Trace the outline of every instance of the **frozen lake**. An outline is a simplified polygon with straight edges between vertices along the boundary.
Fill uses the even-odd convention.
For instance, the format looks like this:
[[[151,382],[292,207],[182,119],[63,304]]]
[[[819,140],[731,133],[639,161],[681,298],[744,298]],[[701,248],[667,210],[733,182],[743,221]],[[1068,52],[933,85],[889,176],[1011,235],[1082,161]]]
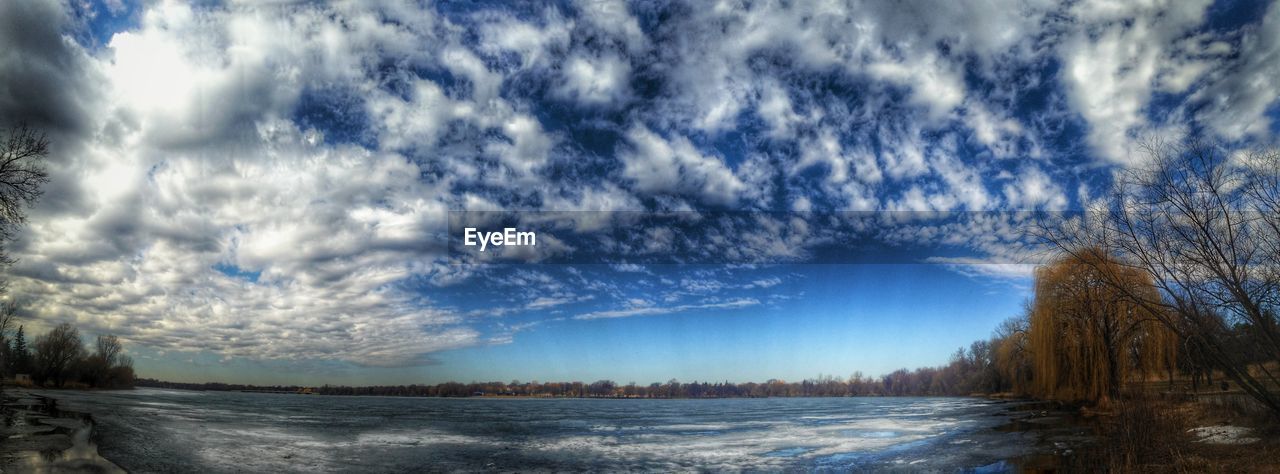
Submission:
[[[59,400],[62,408],[91,413],[96,420],[100,453],[130,471],[282,471],[633,470],[885,470],[1002,471],[1018,467],[1018,460],[1036,452],[1036,438],[1029,433],[995,428],[1009,424],[1011,404],[973,398],[796,398],[689,400],[550,399],[455,399],[319,396],[142,389],[116,392],[43,392]]]

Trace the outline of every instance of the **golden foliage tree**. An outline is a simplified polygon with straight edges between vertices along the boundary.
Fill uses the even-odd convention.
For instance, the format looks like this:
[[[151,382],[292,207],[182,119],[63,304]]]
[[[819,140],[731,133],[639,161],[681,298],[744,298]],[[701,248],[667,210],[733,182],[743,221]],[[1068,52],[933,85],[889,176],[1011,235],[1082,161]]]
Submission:
[[[1031,385],[1031,394],[1048,399],[1088,401],[1103,404],[1118,396],[1121,386],[1132,377],[1170,371],[1176,362],[1177,336],[1143,305],[1137,304],[1129,296],[1136,294],[1150,294],[1154,299],[1157,290],[1144,272],[1119,264],[1099,249],[1086,249],[1062,258],[1037,270],[1027,342],[1034,375]]]

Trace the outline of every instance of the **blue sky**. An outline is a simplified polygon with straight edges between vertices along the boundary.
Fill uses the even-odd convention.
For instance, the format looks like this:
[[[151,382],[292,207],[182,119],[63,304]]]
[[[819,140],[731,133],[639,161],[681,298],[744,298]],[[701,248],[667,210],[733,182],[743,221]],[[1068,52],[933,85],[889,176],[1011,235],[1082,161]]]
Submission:
[[[303,373],[279,373],[268,365],[244,360],[224,361],[214,358],[173,359],[147,353],[156,371],[172,371],[171,378],[243,380],[259,383],[385,383],[426,380],[611,380],[644,383],[670,380],[761,381],[771,378],[795,380],[826,374],[846,378],[856,370],[873,376],[904,367],[935,365],[974,340],[985,339],[999,322],[1020,311],[1026,288],[1009,279],[994,282],[966,276],[938,264],[804,264],[764,268],[749,272],[749,277],[786,280],[766,289],[743,292],[763,303],[735,309],[691,309],[655,315],[576,321],[558,319],[574,315],[593,305],[567,305],[555,311],[501,317],[503,324],[538,324],[510,336],[510,341],[480,345],[433,354],[431,365],[375,370],[332,364],[303,363]],[[649,267],[657,275],[671,275],[685,272],[670,264]],[[486,308],[483,303],[464,296],[463,308]],[[645,278],[619,278],[632,284]],[[199,375],[187,375],[195,365]],[[553,272],[561,266],[539,268]]]
[[[1115,172],[1141,164],[1143,139],[1191,136],[1217,140],[1230,149],[1274,144],[1280,116],[1280,8],[1267,1],[1052,2],[1013,0],[972,5],[930,2],[676,2],[436,3],[400,2],[299,3],[37,0],[0,6],[0,116],[47,130],[54,142],[47,192],[7,249],[20,260],[5,271],[24,317],[35,330],[72,321],[89,336],[111,332],[125,339],[141,375],[166,379],[301,383],[403,383],[498,379],[657,381],[792,379],[940,364],[958,347],[987,336],[999,321],[1017,314],[1031,284],[1022,211],[1080,211],[1106,192]],[[451,214],[501,210],[521,226],[547,225],[546,212],[588,211],[544,230],[537,254],[513,254],[497,263],[452,248]],[[649,213],[711,216],[725,210],[731,220],[697,225],[690,234],[620,216]],[[849,210],[870,220],[824,220]]]

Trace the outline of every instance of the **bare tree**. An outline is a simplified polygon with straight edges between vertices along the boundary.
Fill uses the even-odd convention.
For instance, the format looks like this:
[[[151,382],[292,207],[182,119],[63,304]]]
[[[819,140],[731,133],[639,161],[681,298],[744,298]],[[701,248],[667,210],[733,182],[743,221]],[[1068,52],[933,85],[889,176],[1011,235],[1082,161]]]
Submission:
[[[36,371],[42,382],[46,380],[52,380],[56,386],[64,385],[69,376],[74,364],[84,357],[84,348],[78,331],[68,323],[63,323],[37,339],[34,344]]]
[[[1165,142],[1153,141],[1143,145],[1145,164],[1122,171],[1110,197],[1080,218],[1038,228],[1039,235],[1065,253],[1076,255],[1095,247],[1117,256],[1122,265],[1148,274],[1159,291],[1150,295],[1125,290],[1119,271],[1097,268],[1104,279],[1127,297],[1159,317],[1249,395],[1275,413],[1280,414],[1280,375],[1256,358],[1259,353],[1272,362],[1280,358],[1280,332],[1277,328],[1280,278],[1280,160],[1274,150],[1234,152],[1204,141]]]
[[[49,151],[49,142],[46,135],[23,125],[18,125],[10,129],[6,138],[0,141],[0,220],[7,224],[19,224],[25,221],[23,207],[34,202],[42,193],[41,186],[49,180],[43,163]]]
[[[132,385],[133,374],[132,369],[132,359],[128,356],[123,354],[123,347],[117,336],[111,335],[103,335],[96,338],[95,349],[93,354],[83,359],[79,367],[80,381],[94,387],[107,388],[113,388]]]
[[[1032,356],[1029,346],[1030,318],[1032,311],[1032,304],[1027,301],[1021,314],[1007,319],[999,325],[995,331],[993,342],[995,349],[995,363],[1004,381],[1004,385],[1015,393],[1025,394],[1030,392],[1032,379]]]
[[[96,341],[96,350],[95,355],[101,358],[104,363],[109,367],[114,367],[119,363],[122,351],[122,345],[116,335],[106,335],[104,336],[99,336]]]

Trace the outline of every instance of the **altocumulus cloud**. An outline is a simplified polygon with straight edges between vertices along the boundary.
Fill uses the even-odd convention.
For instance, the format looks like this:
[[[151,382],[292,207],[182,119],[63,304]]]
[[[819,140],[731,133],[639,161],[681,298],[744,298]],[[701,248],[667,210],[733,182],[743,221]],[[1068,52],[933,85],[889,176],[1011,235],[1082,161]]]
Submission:
[[[1245,142],[1274,142],[1277,96],[1275,51],[1280,50],[1280,7],[1180,1],[1057,3],[1017,0],[965,4],[954,2],[584,2],[521,7],[426,5],[410,2],[265,3],[233,1],[211,7],[164,0],[122,8],[52,0],[0,2],[0,118],[26,121],[51,133],[55,147],[48,191],[10,251],[21,260],[9,270],[12,291],[41,322],[70,321],[157,349],[202,351],[256,359],[337,360],[376,367],[417,364],[432,352],[511,339],[493,327],[536,327],[495,322],[442,302],[458,283],[483,278],[486,271],[449,266],[444,255],[447,210],[813,210],[995,211],[1079,209],[1110,180],[1110,170],[1133,163],[1132,144],[1140,136],[1188,130]],[[621,290],[594,299],[559,287],[486,312],[547,311],[581,303],[576,320],[756,306],[759,300],[740,295],[680,290],[681,281],[662,279],[672,296],[661,305],[635,303]],[[1007,221],[959,227],[945,238],[984,246],[1017,231]]]

